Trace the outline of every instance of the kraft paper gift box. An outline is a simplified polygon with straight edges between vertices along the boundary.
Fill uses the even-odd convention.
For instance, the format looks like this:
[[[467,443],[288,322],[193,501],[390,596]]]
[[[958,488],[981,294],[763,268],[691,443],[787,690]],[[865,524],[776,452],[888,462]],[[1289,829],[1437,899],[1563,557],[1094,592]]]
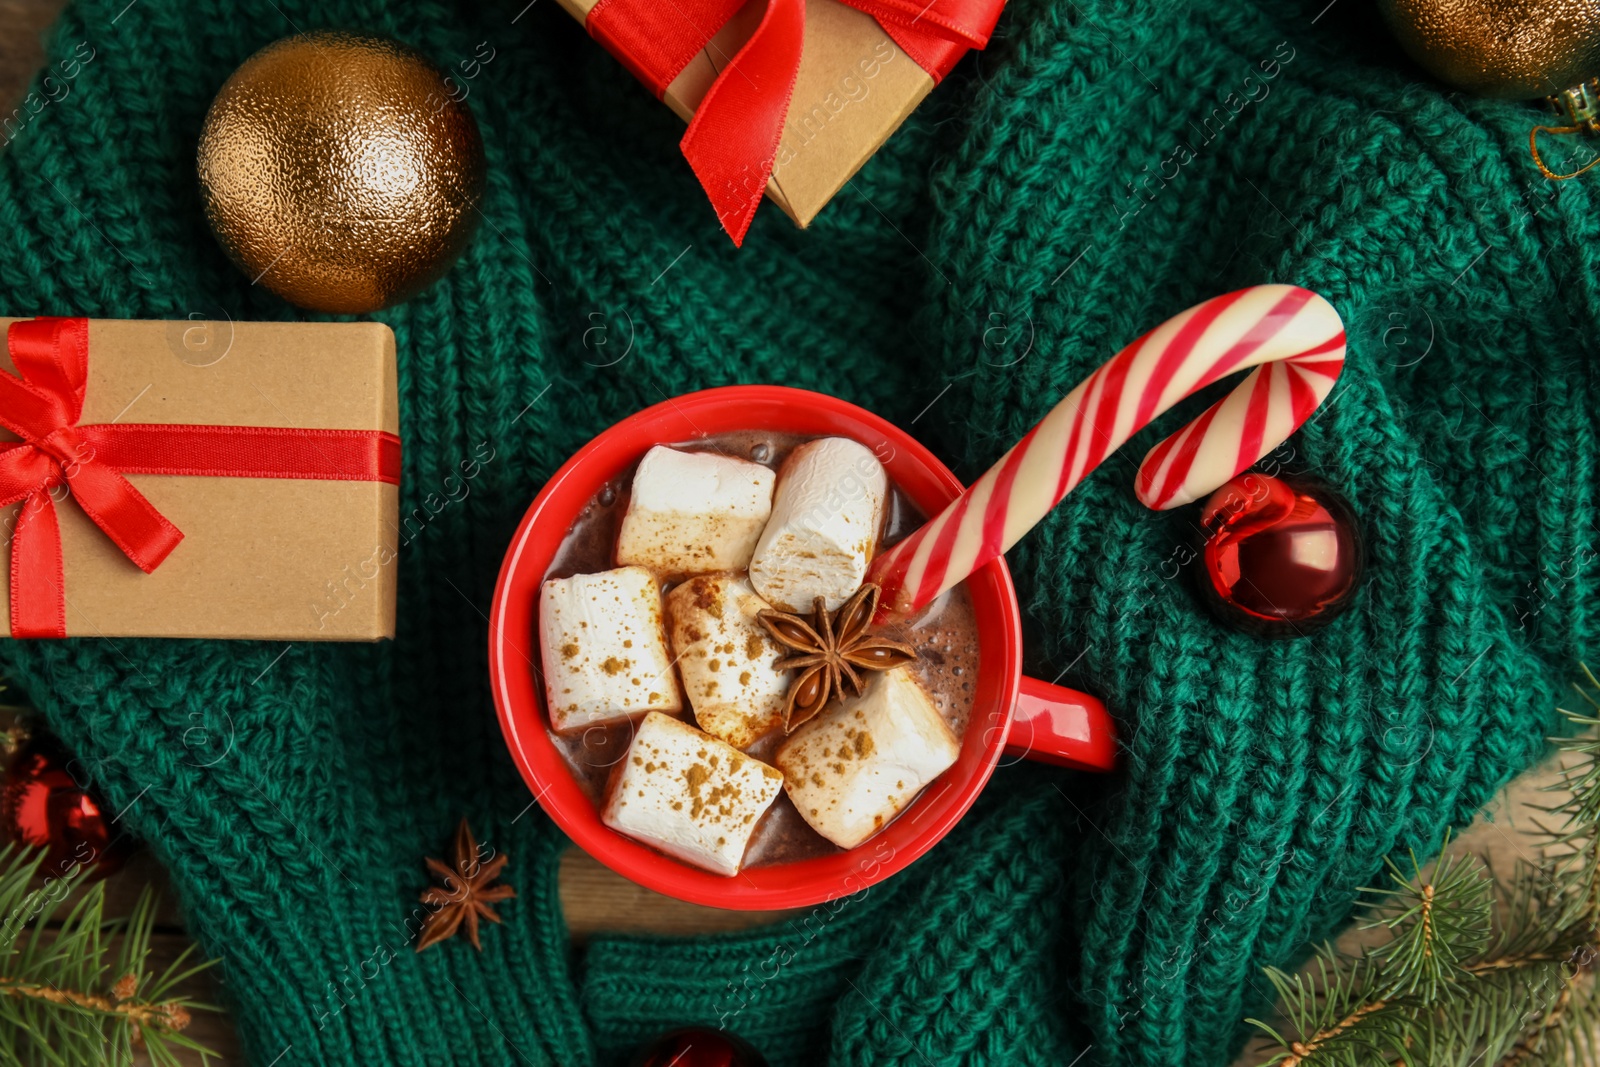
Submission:
[[[72,422],[67,415],[37,415],[70,392],[73,360],[85,354],[80,411],[73,428],[35,445],[13,445],[0,455],[4,499],[17,499],[18,470],[57,472],[46,493],[59,523],[59,550],[54,550],[39,491],[3,509],[5,553],[0,562],[0,599],[9,605],[12,636],[131,636],[373,641],[395,634],[399,448],[395,347],[389,327],[374,323],[333,324],[0,319],[9,342],[0,362],[0,421],[15,430],[21,420]],[[131,554],[84,510],[112,511],[118,536],[131,543]],[[44,323],[71,324],[48,352]],[[154,517],[117,487],[118,478],[133,486]],[[20,359],[34,368],[24,386],[16,375]],[[170,473],[220,466],[224,473]],[[156,565],[146,574],[129,554]]]
[[[765,196],[805,228],[934,88],[937,78],[905,52],[876,18],[836,0],[806,0],[802,58]],[[756,29],[764,7],[758,0],[741,8],[666,88],[661,99],[688,122],[718,76]],[[558,0],[563,8],[585,25],[602,0]],[[963,49],[945,49],[938,53],[943,62],[929,62],[941,78]]]

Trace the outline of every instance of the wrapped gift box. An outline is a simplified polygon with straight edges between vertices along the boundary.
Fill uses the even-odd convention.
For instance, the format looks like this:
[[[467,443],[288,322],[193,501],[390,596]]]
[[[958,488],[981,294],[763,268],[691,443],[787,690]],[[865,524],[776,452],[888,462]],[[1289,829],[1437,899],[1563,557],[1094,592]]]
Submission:
[[[395,344],[389,327],[374,323],[338,324],[87,320],[87,374],[68,458],[47,461],[41,453],[60,446],[14,447],[4,456],[14,468],[21,462],[50,463],[68,476],[48,489],[59,524],[59,593],[56,597],[47,537],[21,550],[26,501],[6,506],[0,596],[12,606],[10,633],[19,634],[17,592],[34,599],[35,614],[56,599],[64,636],[137,636],[369,641],[394,636],[399,454]],[[85,466],[109,466],[182,536],[147,574],[85,510],[75,456]],[[0,420],[13,427],[46,373],[25,374],[26,388],[17,383],[17,320],[0,318],[11,348],[0,360],[10,382],[0,396]],[[175,465],[174,454],[191,466],[221,465],[237,476],[133,472],[143,465],[165,470]],[[13,554],[22,573],[13,591]],[[291,435],[256,428],[292,428]]]
[[[765,196],[804,228],[915,109],[964,49],[942,44],[920,58],[932,72],[910,56],[873,16],[836,0],[805,0],[803,53]],[[765,5],[747,2],[736,12],[660,94],[664,102],[688,122],[717,78],[757,28]],[[589,18],[605,0],[559,0],[564,9],[589,27],[647,85],[650,79],[628,53],[629,45],[610,32],[597,32]],[[683,18],[699,18],[701,13],[674,9]]]

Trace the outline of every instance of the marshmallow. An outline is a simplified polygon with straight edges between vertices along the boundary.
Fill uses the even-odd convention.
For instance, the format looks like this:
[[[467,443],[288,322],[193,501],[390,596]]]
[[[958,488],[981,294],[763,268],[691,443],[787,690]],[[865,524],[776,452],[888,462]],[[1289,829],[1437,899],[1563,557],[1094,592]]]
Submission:
[[[724,571],[742,571],[748,567],[752,551],[771,512],[775,472],[763,465],[710,452],[687,453],[658,445],[645,454],[634,475],[631,498],[620,528],[616,550],[618,565],[641,565],[667,578]]]
[[[872,452],[860,444],[844,438],[823,438],[801,445],[792,452],[781,469],[772,515],[761,535],[748,569],[754,589],[777,608],[793,612],[811,612],[816,596],[824,597],[829,610],[837,609],[862,583],[883,523],[888,490],[887,474]]]
[[[874,835],[913,800],[920,790],[956,762],[961,745],[926,693],[905,666],[874,675],[859,697],[848,698],[798,729],[780,748],[774,761],[785,776],[785,785],[798,812],[818,833],[842,848],[852,848]]]
[[[772,665],[785,654],[757,621],[757,614],[771,606],[757,595],[745,578],[722,574],[694,577],[673,588],[666,597],[670,643],[688,700],[700,728],[738,748],[745,748],[780,724],[791,672],[775,670]]]
[[[659,587],[653,574],[641,567],[625,567],[613,570],[546,581],[541,589],[540,612],[543,669],[550,717],[556,731],[572,730],[650,710],[679,711],[683,702],[665,643]]]
[[[601,815],[606,826],[689,863],[730,877],[738,872],[748,843],[758,821],[782,790],[781,772],[680,720],[652,712],[641,720]]]

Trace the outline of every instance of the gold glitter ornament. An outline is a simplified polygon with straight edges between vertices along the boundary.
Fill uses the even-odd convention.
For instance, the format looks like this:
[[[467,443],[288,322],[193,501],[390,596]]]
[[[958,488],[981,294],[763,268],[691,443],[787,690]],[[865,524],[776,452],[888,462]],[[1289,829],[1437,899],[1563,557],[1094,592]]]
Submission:
[[[1600,4],[1600,0],[1379,0],[1379,7],[1400,44],[1422,67],[1447,84],[1479,96],[1510,99],[1544,98],[1564,121],[1559,127],[1537,126],[1530,133],[1530,151],[1539,170],[1550,178],[1574,177],[1599,161],[1597,157],[1571,174],[1553,174],[1539,157],[1537,134],[1600,133]]]
[[[480,132],[469,110],[452,93],[442,72],[420,53],[391,40],[323,30],[279,40],[245,61],[220,90],[206,116],[198,151],[198,171],[207,220],[228,256],[250,277],[301,308],[328,312],[365,313],[405,300],[441,277],[463,250],[475,227],[484,186],[485,159]]]
[[[1418,63],[1442,81],[1478,96],[1517,99],[1549,97],[1600,73],[1600,0],[1379,0],[1380,7],[1399,42]]]

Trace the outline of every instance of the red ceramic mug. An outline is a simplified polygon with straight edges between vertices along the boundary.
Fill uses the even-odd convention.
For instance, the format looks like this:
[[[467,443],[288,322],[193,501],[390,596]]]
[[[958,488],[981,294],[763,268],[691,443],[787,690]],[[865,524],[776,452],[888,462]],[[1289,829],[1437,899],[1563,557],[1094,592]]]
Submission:
[[[1109,770],[1115,762],[1115,726],[1100,701],[1088,695],[1021,676],[1021,615],[1004,559],[992,561],[966,580],[976,617],[979,651],[973,710],[958,760],[886,828],[855,849],[793,862],[753,867],[729,878],[693,867],[607,828],[550,737],[539,670],[537,606],[541,584],[576,517],[603,489],[657,444],[683,444],[712,435],[754,429],[807,436],[843,436],[859,441],[882,459],[890,479],[925,514],[934,515],[962,491],[962,484],[932,453],[905,432],[857,406],[824,394],[776,386],[730,386],[698,392],[663,402],[619,422],[584,446],[548,481],[527,512],[505,556],[491,608],[489,662],[496,707],[511,754],[538,802],[573,841],[608,867],[647,888],[693,903],[742,910],[804,907],[851,895],[903,869],[933,846],[969,808],[1004,753],[1087,770]]]

